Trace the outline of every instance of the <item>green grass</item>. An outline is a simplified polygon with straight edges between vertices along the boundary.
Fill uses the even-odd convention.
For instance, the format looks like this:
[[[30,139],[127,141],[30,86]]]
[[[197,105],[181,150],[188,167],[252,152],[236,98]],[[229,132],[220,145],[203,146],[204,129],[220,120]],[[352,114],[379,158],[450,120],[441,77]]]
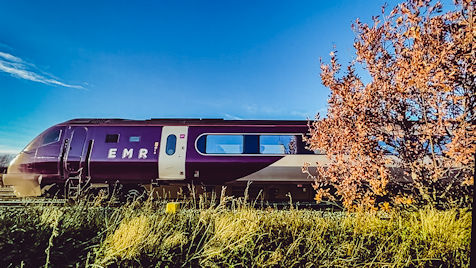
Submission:
[[[23,208],[0,208],[0,267],[38,267],[44,265],[55,267],[61,266],[120,267],[142,266],[163,267],[197,266],[214,267],[362,267],[429,267],[442,266],[469,267],[472,213],[465,209],[455,209],[439,210],[426,208],[410,211],[345,213],[291,209],[286,210],[264,209],[254,209],[241,199],[224,198],[216,201],[207,202],[203,199],[189,202],[177,214],[166,214],[164,203],[154,202],[134,203],[118,207],[112,207],[82,203],[70,206],[31,206]]]

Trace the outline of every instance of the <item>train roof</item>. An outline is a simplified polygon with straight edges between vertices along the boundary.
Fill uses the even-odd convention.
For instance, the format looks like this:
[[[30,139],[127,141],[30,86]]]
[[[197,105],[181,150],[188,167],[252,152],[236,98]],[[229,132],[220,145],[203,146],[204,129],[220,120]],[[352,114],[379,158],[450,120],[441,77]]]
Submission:
[[[113,118],[109,119],[105,118],[82,118],[80,119],[75,119],[67,121],[61,124],[70,125],[218,125],[216,126],[225,125],[276,125],[283,126],[287,125],[294,126],[306,126],[309,122],[305,120],[227,120],[219,118],[208,118],[204,119],[200,118],[155,118],[144,120],[139,120],[121,119]]]

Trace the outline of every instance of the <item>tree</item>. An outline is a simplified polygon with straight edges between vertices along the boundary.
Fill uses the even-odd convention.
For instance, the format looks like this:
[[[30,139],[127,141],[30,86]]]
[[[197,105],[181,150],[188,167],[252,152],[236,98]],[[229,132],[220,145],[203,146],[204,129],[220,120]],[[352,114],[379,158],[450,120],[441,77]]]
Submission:
[[[0,154],[0,174],[2,170],[7,168],[10,162],[13,158],[14,156],[7,154]]]
[[[475,162],[473,155],[476,150],[475,67],[475,0],[459,0],[455,2],[456,10],[443,13],[441,4],[423,0],[409,0],[393,8],[388,16],[383,6],[381,16],[373,17],[373,24],[369,25],[358,20],[352,26],[356,34],[354,45],[356,56],[343,74],[334,51],[328,64],[321,62],[321,77],[323,85],[330,89],[327,117],[320,119],[319,114],[310,126],[311,134],[308,141],[311,148],[325,151],[330,160],[328,167],[318,166],[315,176],[316,199],[339,197],[347,208],[354,208],[357,204],[374,208],[376,198],[386,195],[392,169],[405,171],[398,179],[407,178],[419,190],[418,195],[429,202],[438,198],[431,189],[454,177],[463,178],[464,182],[471,185]],[[359,66],[368,73],[371,82],[365,83],[356,70]],[[335,188],[335,193],[329,192],[328,186]],[[437,194],[445,196],[446,190]]]

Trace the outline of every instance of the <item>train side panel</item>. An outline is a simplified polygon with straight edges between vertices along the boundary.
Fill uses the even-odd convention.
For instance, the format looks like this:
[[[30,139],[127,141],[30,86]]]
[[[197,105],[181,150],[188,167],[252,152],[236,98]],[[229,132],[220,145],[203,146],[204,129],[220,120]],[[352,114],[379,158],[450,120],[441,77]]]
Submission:
[[[191,126],[189,129],[189,140],[187,152],[186,172],[193,180],[201,182],[206,185],[220,185],[242,178],[266,168],[284,157],[283,155],[263,154],[259,154],[259,152],[250,153],[222,154],[212,154],[200,153],[197,147],[197,140],[201,136],[208,134],[235,134],[239,135],[250,134],[273,134],[280,133],[285,134],[290,133],[297,134],[306,133],[306,127],[264,126]]]
[[[161,126],[95,126],[90,128],[90,133],[89,140],[94,140],[94,144],[91,152],[91,156],[89,162],[90,175],[93,182],[113,182],[118,181],[121,183],[149,183],[158,177],[158,166],[159,146],[162,128]]]

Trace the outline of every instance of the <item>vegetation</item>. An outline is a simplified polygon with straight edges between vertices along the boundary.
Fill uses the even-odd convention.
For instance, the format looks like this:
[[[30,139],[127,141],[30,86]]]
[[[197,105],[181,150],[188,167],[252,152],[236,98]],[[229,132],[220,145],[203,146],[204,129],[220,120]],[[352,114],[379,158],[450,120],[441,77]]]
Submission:
[[[13,155],[9,154],[0,154],[0,173],[2,173],[2,171],[6,171],[6,167],[7,168],[9,163],[14,157]]]
[[[70,206],[55,206],[41,205],[18,208],[0,207],[0,267],[74,266],[99,267],[168,267],[193,266],[216,267],[232,266],[251,267],[317,267],[321,266],[342,267],[368,266],[373,267],[421,267],[446,266],[469,267],[470,255],[471,211],[457,208],[441,211],[431,208],[386,212],[357,212],[353,213],[303,210],[293,207],[287,210],[265,209],[255,209],[243,200],[224,197],[216,202],[202,197],[199,201],[188,201],[177,214],[165,214],[165,203],[150,201],[142,203],[132,203],[119,207],[87,203],[81,203]]]
[[[80,201],[76,204],[63,206],[37,205],[21,207],[0,207],[0,267],[74,266],[97,267],[176,267],[185,266],[224,267],[228,266],[251,267],[449,267],[469,267],[472,215],[469,206],[471,202],[476,147],[475,70],[474,34],[475,24],[475,3],[471,0],[456,0],[457,10],[444,13],[440,4],[424,0],[410,0],[393,9],[388,15],[383,10],[382,18],[376,17],[372,26],[357,21],[354,27],[357,33],[355,45],[357,57],[342,77],[335,52],[331,53],[331,64],[322,64],[321,80],[331,91],[327,117],[312,123],[309,144],[312,149],[325,150],[331,162],[327,167],[317,166],[317,174],[305,169],[315,180],[316,200],[336,199],[345,206],[345,212],[302,210],[290,204],[289,209],[279,210],[270,207],[257,209],[244,198],[205,196],[185,201],[181,210],[172,214],[165,213],[165,203],[158,201],[134,202],[118,207],[109,205],[99,198],[93,203]],[[406,180],[410,190],[391,190],[391,176]],[[357,74],[356,67],[369,71],[370,82],[365,84]],[[391,174],[392,170],[402,170],[402,174]]]
[[[409,0],[393,8],[388,14],[383,7],[381,16],[373,17],[373,26],[358,21],[352,26],[356,33],[355,48],[357,57],[346,69],[345,73],[341,74],[335,51],[331,53],[330,64],[321,63],[321,77],[323,84],[331,90],[327,116],[312,123],[309,143],[311,148],[325,151],[331,162],[327,167],[317,166],[317,173],[308,173],[315,178],[316,200],[338,198],[349,209],[360,207],[376,208],[379,198],[386,197],[394,200],[409,199],[431,204],[437,204],[459,189],[461,185],[473,185],[476,145],[476,69],[476,56],[474,46],[476,22],[475,0],[455,0],[456,9],[444,13],[441,3],[428,0]],[[404,180],[411,191],[396,193],[388,189],[389,183]],[[362,78],[357,73],[368,75]],[[404,173],[391,174],[400,170]]]

